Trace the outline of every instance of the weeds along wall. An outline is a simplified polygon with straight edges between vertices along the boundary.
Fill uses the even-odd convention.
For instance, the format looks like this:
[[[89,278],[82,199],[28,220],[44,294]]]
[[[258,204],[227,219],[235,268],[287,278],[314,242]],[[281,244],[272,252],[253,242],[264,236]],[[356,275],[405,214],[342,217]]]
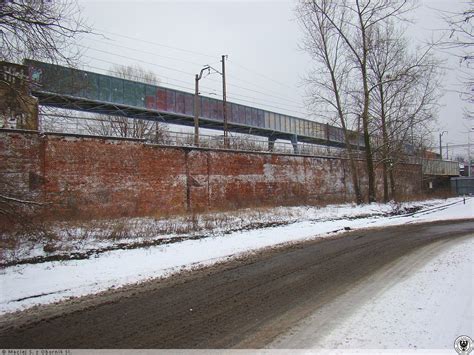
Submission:
[[[3,199],[1,208],[33,221],[175,215],[184,213],[235,209],[245,207],[308,204],[349,201],[353,200],[353,189],[348,162],[342,159],[256,153],[148,145],[138,141],[67,135],[44,135],[27,131],[0,130],[0,193],[10,200]],[[417,165],[406,165],[398,173],[400,186],[405,194],[419,192],[421,185],[421,167]],[[367,185],[363,162],[359,162],[363,188]],[[22,203],[16,200],[34,201],[41,204]],[[5,226],[5,213],[1,215]]]

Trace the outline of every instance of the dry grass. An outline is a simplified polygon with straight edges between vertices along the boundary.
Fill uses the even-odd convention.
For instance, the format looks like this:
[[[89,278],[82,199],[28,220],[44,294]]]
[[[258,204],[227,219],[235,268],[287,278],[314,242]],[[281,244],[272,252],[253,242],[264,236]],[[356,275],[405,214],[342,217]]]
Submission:
[[[457,196],[451,191],[450,187],[443,189],[437,189],[436,192],[426,192],[424,191],[420,193],[416,194],[409,194],[411,195],[405,194],[397,195],[397,201],[402,202],[410,202],[427,200],[434,199],[445,199]]]
[[[230,212],[221,212],[194,214],[164,218],[124,218],[109,220],[54,222],[39,224],[22,224],[11,230],[0,232],[0,256],[2,260],[16,260],[21,259],[28,255],[37,255],[65,253],[95,249],[99,246],[106,246],[180,237],[184,235],[191,235],[217,233],[227,233],[235,230],[252,228],[253,225],[262,223],[269,220],[294,220],[298,217],[293,211],[280,208],[259,208],[257,209],[246,209]]]
[[[33,225],[24,223],[14,230],[0,232],[0,259],[6,261],[19,260],[39,255],[54,255],[88,251],[134,244],[139,245],[145,245],[156,242],[195,238],[229,233],[235,231],[252,229],[275,225],[287,224],[300,220],[307,210],[313,207],[321,207],[328,203],[319,202],[316,206],[292,207],[270,207],[248,208],[233,211],[221,212],[194,213],[185,215],[156,218],[151,217],[137,218],[125,218],[105,220],[54,222]],[[403,208],[398,200],[392,207],[394,213]],[[415,201],[414,196],[405,196],[404,201]]]

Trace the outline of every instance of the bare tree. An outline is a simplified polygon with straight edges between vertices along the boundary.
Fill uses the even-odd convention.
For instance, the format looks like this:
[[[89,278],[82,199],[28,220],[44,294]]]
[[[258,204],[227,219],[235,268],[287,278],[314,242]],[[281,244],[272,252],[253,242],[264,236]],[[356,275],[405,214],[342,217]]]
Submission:
[[[17,63],[21,63],[24,58],[43,60],[51,62],[61,62],[72,66],[77,64],[80,54],[77,49],[76,42],[82,34],[90,33],[90,30],[81,17],[79,7],[74,0],[1,0],[0,5],[0,61],[7,61]],[[1,125],[5,126],[11,121],[15,124],[19,122],[26,111],[34,111],[30,106],[37,106],[33,98],[28,95],[28,76],[21,67],[5,63],[0,70],[0,89],[4,100],[0,103]],[[37,129],[37,123],[30,122],[25,126],[20,124],[20,128]]]
[[[465,10],[460,13],[449,12],[444,14],[444,19],[448,27],[443,38],[436,44],[443,49],[449,50],[449,53],[457,56],[462,67],[463,78],[465,89],[460,92],[462,98],[470,103],[474,103],[474,76],[473,72],[474,58],[474,0],[467,0]],[[468,117],[474,117],[474,113],[471,109],[466,112]]]
[[[351,66],[346,57],[340,54],[345,48],[342,40],[326,17],[314,8],[314,4],[310,2],[301,2],[297,9],[299,22],[304,31],[303,49],[308,52],[316,62],[322,64],[315,67],[309,74],[306,80],[309,88],[309,102],[320,114],[326,106],[331,121],[335,114],[336,120],[343,129],[346,146],[351,169],[351,175],[357,204],[361,204],[363,199],[360,189],[358,173],[352,146],[355,137],[350,137],[347,107],[350,80],[347,80],[351,71]],[[335,3],[331,1],[321,1],[321,6],[324,11],[332,16],[336,9]],[[337,24],[342,28],[344,23]]]
[[[23,58],[40,59],[56,62],[64,62],[71,64],[76,62],[79,54],[74,45],[80,34],[90,32],[80,16],[79,8],[75,1],[59,0],[44,1],[40,0],[1,0],[0,5],[0,60],[20,63]],[[25,97],[22,88],[26,79],[24,75],[20,76],[14,75],[15,80],[7,80],[8,77],[12,77],[11,73],[2,72],[0,83],[2,89],[2,103],[8,107],[4,110],[2,106],[2,115],[17,116],[18,107],[29,105],[30,97]],[[0,182],[0,216],[19,221],[22,210],[30,208],[42,203],[25,199],[20,196],[19,192],[12,188],[9,182],[2,178]],[[22,81],[23,85],[18,85],[18,80]],[[6,103],[9,96],[13,97]]]
[[[136,119],[127,117],[111,115],[95,115],[93,120],[90,120],[87,128],[90,133],[96,135],[118,137],[144,139],[149,139],[158,142],[162,141],[167,135],[167,129],[165,125],[159,122],[142,119]],[[143,82],[148,84],[159,85],[159,80],[154,72],[146,70],[140,66],[134,65],[124,66],[126,65],[116,65],[109,70],[109,74],[120,78],[125,79]]]
[[[52,61],[72,63],[78,58],[78,52],[74,45],[80,34],[91,32],[80,15],[80,9],[75,1],[61,0],[44,1],[40,0],[9,0],[0,2],[0,45],[1,49],[0,60],[19,62],[24,58],[41,59]]]
[[[364,136],[365,154],[368,178],[368,199],[371,203],[376,200],[374,160],[370,132],[370,118],[369,111],[371,98],[369,76],[369,55],[372,49],[372,41],[373,33],[377,27],[384,26],[389,19],[394,18],[400,19],[404,14],[413,9],[413,1],[406,0],[314,0],[311,2],[311,11],[326,19],[338,38],[344,45],[344,50],[338,53],[337,56],[346,56],[348,62],[352,62],[358,74],[358,79],[355,83],[359,86],[357,90],[360,96],[360,115]]]
[[[374,34],[372,49],[369,56],[371,104],[370,111],[373,129],[380,139],[375,141],[374,153],[379,153],[383,174],[384,200],[389,201],[389,194],[388,177],[390,177],[391,195],[395,198],[395,181],[393,173],[393,168],[401,158],[408,153],[409,146],[414,151],[415,145],[414,132],[429,131],[437,111],[437,102],[440,96],[440,70],[441,62],[431,55],[432,45],[419,53],[409,53],[409,47],[402,31],[398,29],[391,22],[385,28],[377,28]]]

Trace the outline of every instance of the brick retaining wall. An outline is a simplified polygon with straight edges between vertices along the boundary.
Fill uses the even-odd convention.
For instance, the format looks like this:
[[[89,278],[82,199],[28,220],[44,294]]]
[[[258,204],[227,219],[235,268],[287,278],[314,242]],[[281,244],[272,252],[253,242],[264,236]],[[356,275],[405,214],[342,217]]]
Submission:
[[[0,130],[0,189],[3,193],[16,198],[45,202],[46,206],[34,208],[31,217],[40,220],[55,220],[152,216],[163,216],[197,211],[234,209],[244,207],[351,201],[354,197],[348,162],[343,159],[187,148],[148,145],[139,141],[68,135],[41,135],[35,132]],[[399,168],[398,180],[404,194],[417,193],[421,188],[421,165],[404,165]],[[367,185],[362,162],[359,163],[363,189]],[[380,178],[378,184],[381,191]]]

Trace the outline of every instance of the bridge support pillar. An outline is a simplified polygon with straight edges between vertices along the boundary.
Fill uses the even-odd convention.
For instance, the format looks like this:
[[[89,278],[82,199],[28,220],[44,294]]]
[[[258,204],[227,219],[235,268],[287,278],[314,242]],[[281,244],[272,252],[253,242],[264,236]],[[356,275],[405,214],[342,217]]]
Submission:
[[[273,152],[274,150],[274,146],[277,139],[276,137],[271,136],[269,137],[268,138],[268,151]]]
[[[293,146],[294,154],[299,154],[298,145],[298,138],[296,134],[291,136],[291,142]]]

